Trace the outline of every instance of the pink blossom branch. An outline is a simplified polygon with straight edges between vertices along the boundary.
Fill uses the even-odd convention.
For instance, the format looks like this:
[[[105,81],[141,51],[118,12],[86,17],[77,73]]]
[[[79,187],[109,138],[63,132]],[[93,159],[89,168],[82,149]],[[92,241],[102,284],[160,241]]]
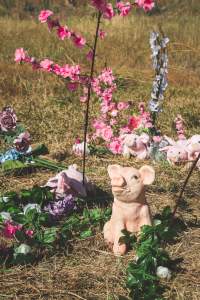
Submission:
[[[87,103],[85,115],[84,134],[84,142],[83,161],[83,184],[85,184],[85,176],[86,158],[86,151],[87,133],[88,129],[89,113],[90,102],[91,94],[92,82],[94,73],[95,59],[96,57],[97,43],[99,35],[100,20],[101,20],[102,13],[99,10],[97,21],[96,32],[94,42],[93,53],[91,66],[90,79],[88,84]]]

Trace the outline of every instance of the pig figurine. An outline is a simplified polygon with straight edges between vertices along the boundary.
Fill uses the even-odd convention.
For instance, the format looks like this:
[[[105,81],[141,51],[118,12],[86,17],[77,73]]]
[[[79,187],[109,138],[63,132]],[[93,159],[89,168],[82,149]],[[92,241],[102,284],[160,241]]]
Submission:
[[[148,144],[149,146],[150,139],[148,134],[144,133],[140,134],[142,135],[133,134],[126,134],[122,135],[123,145],[123,156],[127,158],[130,158],[131,155],[136,157],[139,159],[145,159],[149,157]]]
[[[108,173],[111,180],[112,192],[114,196],[114,202],[112,208],[112,213],[111,218],[104,226],[104,238],[107,244],[113,247],[113,251],[115,255],[121,255],[125,254],[127,248],[125,244],[119,244],[119,239],[122,235],[122,230],[125,229],[131,232],[135,233],[139,233],[141,226],[146,225],[151,225],[151,216],[150,209],[146,201],[145,192],[145,185],[149,185],[154,182],[155,177],[155,173],[154,169],[150,166],[142,166],[139,170],[135,168],[131,167],[123,167],[119,165],[108,165]]]

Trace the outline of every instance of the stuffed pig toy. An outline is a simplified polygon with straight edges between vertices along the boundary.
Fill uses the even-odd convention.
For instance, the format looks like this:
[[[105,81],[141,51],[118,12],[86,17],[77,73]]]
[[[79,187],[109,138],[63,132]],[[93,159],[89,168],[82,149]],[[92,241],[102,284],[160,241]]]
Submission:
[[[144,133],[140,134],[142,135],[132,134],[126,134],[122,136],[123,144],[123,156],[129,158],[130,158],[131,155],[136,157],[139,159],[145,159],[149,157],[148,144],[149,146],[150,139],[148,134]]]
[[[131,167],[123,167],[119,165],[108,165],[108,173],[111,180],[112,192],[114,196],[114,202],[112,208],[112,213],[111,218],[104,226],[104,239],[109,245],[113,247],[113,251],[115,255],[122,255],[126,252],[126,248],[127,248],[125,244],[119,244],[119,240],[122,235],[122,230],[125,229],[131,232],[135,233],[139,233],[141,226],[146,225],[151,225],[151,215],[149,207],[146,201],[145,192],[145,185],[149,185],[154,182],[155,176],[155,172],[153,168],[149,166],[142,166],[139,170],[135,168]]]
[[[59,173],[54,177],[49,179],[45,186],[50,187],[51,191],[55,193],[57,198],[65,196],[69,194],[71,194],[75,196],[80,196],[85,197],[87,196],[87,192],[92,190],[92,186],[89,182],[87,177],[86,180],[85,185],[83,185],[83,174],[77,170],[77,165],[73,164],[75,165],[70,165],[67,170],[64,170]]]
[[[75,155],[79,156],[83,156],[84,152],[84,142],[77,142],[73,145],[72,150],[73,151]],[[86,144],[86,149],[85,149],[86,151],[86,155],[89,155],[90,153],[89,147],[87,142]]]
[[[167,161],[172,165],[174,165],[183,162],[188,161],[187,141],[185,138],[185,140],[181,140],[175,141],[172,139],[166,136],[164,136],[165,140],[166,140],[169,142],[169,146],[164,147],[160,149],[161,153],[162,151],[166,152],[167,156]]]

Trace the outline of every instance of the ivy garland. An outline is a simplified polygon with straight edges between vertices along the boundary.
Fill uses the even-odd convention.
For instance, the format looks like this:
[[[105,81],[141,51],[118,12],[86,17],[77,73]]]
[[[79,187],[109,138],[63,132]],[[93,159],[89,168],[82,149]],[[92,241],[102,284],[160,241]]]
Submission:
[[[179,219],[172,219],[173,216],[170,207],[165,207],[161,214],[156,215],[152,226],[148,226],[146,225],[142,227],[140,236],[138,240],[134,235],[127,231],[123,231],[124,236],[121,238],[121,242],[129,244],[136,252],[136,261],[132,261],[129,263],[126,271],[127,277],[126,285],[130,292],[130,298],[134,300],[161,300],[165,287],[159,282],[160,278],[169,279],[171,278],[171,273],[170,269],[174,268],[176,264],[176,261],[172,260],[162,245],[173,242],[180,232],[186,228],[184,222]]]

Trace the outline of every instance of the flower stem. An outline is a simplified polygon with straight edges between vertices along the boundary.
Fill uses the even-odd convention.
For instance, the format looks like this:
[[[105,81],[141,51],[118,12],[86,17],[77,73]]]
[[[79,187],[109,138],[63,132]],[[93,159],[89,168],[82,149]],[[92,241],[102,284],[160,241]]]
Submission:
[[[97,21],[96,32],[94,41],[93,54],[91,66],[90,76],[88,85],[87,102],[86,110],[85,114],[84,133],[84,142],[83,161],[83,186],[85,183],[85,175],[86,157],[86,149],[87,135],[88,127],[89,113],[89,109],[91,94],[91,90],[92,82],[94,71],[95,61],[97,45],[98,37],[99,30],[102,13],[99,10]]]

